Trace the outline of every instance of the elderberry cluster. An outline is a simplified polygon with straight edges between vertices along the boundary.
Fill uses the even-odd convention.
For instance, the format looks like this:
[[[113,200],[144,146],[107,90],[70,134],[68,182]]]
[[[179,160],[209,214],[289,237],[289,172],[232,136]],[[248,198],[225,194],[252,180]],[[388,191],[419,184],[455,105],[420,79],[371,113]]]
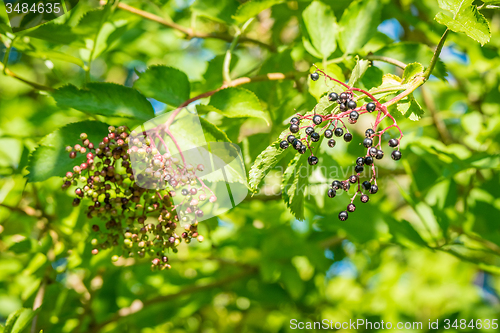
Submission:
[[[216,202],[214,194],[207,199],[204,188],[198,189],[196,178],[196,171],[203,170],[203,165],[194,166],[185,164],[169,154],[160,154],[151,139],[141,140],[131,139],[131,134],[127,128],[123,126],[116,128],[110,125],[109,132],[97,145],[89,141],[85,132],[79,136],[83,143],[65,148],[72,160],[79,154],[85,154],[86,162],[75,166],[64,178],[63,190],[75,185],[74,193],[77,197],[73,201],[73,206],[79,206],[82,199],[87,199],[91,204],[86,207],[86,214],[89,219],[97,218],[99,221],[92,225],[92,254],[97,254],[100,249],[113,248],[115,253],[112,257],[113,262],[121,256],[142,258],[147,255],[153,257],[151,269],[170,269],[167,254],[171,251],[176,254],[182,239],[188,244],[194,238],[201,242],[204,237],[198,233],[198,218],[203,217],[202,202]],[[138,159],[142,161],[144,168],[140,173],[134,172],[131,161]],[[173,205],[173,199],[180,196],[178,205]],[[180,222],[185,223],[183,230],[179,228]]]

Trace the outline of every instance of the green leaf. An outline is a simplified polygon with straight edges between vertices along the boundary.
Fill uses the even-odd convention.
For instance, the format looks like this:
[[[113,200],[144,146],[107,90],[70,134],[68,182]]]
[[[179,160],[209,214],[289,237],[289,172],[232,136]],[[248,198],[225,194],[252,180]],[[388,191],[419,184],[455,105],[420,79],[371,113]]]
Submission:
[[[307,41],[304,45],[309,52],[311,47],[315,49],[310,53],[315,56],[320,55],[321,60],[329,57],[336,49],[337,24],[335,16],[330,6],[318,1],[314,1],[303,11],[302,15],[307,33],[303,40]]]
[[[24,239],[11,245],[8,250],[18,254],[21,253],[25,253],[30,251],[32,247],[31,241],[29,238],[25,238],[27,239]]]
[[[53,43],[67,45],[72,44],[78,46],[85,47],[84,41],[76,34],[72,30],[68,25],[53,23],[55,22],[51,22],[39,26],[35,29],[29,31],[25,33],[21,33],[21,35],[39,39],[47,41]]]
[[[73,165],[78,165],[85,162],[86,158],[85,154],[77,154],[76,159],[70,159],[69,154],[64,148],[69,145],[72,146],[83,143],[79,137],[79,133],[86,133],[89,140],[95,144],[98,144],[108,132],[108,125],[101,122],[93,121],[83,121],[81,122],[73,123],[65,126],[48,135],[42,139],[39,146],[31,153],[27,169],[30,173],[26,176],[29,182],[36,182],[43,181],[51,177],[56,176],[63,177],[67,171],[72,171]]]
[[[309,177],[309,170],[307,170],[307,162],[308,154],[301,154],[297,153],[292,161],[291,160],[283,175],[283,182],[281,186],[283,195],[283,199],[290,210],[297,220],[303,221],[305,219],[304,212],[304,199]],[[304,175],[303,172],[304,166],[308,172]]]
[[[5,333],[19,333],[23,331],[29,324],[36,313],[37,312],[27,308],[21,308],[8,316],[5,326],[2,332]]]
[[[265,120],[269,125],[267,114],[263,111],[259,100],[253,92],[242,88],[235,88],[231,87],[222,90],[216,93],[212,96],[208,105],[198,105],[197,109],[201,112],[213,111],[219,113],[228,118],[244,118],[248,117],[261,118]]]
[[[424,67],[422,64],[418,63],[411,63],[406,66],[403,75],[403,80],[402,84],[405,84],[411,82],[414,77],[424,72]]]
[[[200,15],[221,23],[232,23],[233,21],[232,17],[236,12],[238,8],[238,2],[230,0],[196,0],[191,7],[192,11]]]
[[[3,333],[12,333],[13,328],[16,322],[25,309],[23,308],[22,308],[10,314],[7,319]]]
[[[339,23],[341,28],[340,37],[340,45],[345,54],[350,54],[356,52],[364,46],[376,33],[381,20],[381,3],[377,0],[370,0],[362,1],[358,0],[351,3],[344,13]]]
[[[249,1],[242,4],[237,9],[236,13],[233,17],[234,20],[240,23],[243,23],[249,19],[258,15],[262,11],[271,7],[278,4],[285,2],[284,0],[264,0],[260,1]]]
[[[348,85],[353,86],[354,86],[359,79],[361,79],[368,68],[370,62],[367,60],[360,59],[358,58],[355,66],[351,73],[350,79],[349,80]]]
[[[444,9],[445,11],[440,12],[435,16],[435,20],[440,23],[447,26],[451,30],[457,32],[462,32],[483,45],[490,41],[491,34],[489,24],[481,12],[479,12],[476,5],[473,5],[473,0],[438,0],[440,8]]]
[[[424,113],[424,112],[417,101],[415,99],[411,93],[408,97],[402,100],[397,104],[397,108],[405,117],[415,121],[420,120]]]
[[[218,127],[207,120],[201,117],[199,117],[200,122],[203,129],[204,134],[206,142],[231,142],[226,133],[219,128]]]
[[[252,166],[249,172],[249,185],[252,190],[255,191],[264,178],[268,173],[286,154],[290,150],[286,150],[279,148],[279,143],[283,140],[279,139],[266,148],[263,152],[259,154]]]
[[[163,66],[152,66],[142,73],[138,73],[139,79],[134,82],[134,87],[143,93],[144,95],[173,106],[178,106],[189,99],[190,91],[190,86],[188,78],[186,74],[179,70],[171,67]]]
[[[118,116],[143,120],[150,120],[154,115],[154,111],[149,101],[140,93],[136,90],[128,87],[111,83],[89,83],[86,88],[80,89],[72,85],[68,85],[58,89],[51,94],[56,101],[58,106],[62,108],[73,108],[88,113],[107,116]]]
[[[391,234],[396,242],[401,244],[407,246],[411,244],[420,246],[427,247],[428,245],[420,235],[407,220],[403,220],[400,222],[396,221],[394,218],[387,216],[385,220],[389,228]]]
[[[334,81],[332,81],[327,78],[321,75],[317,81],[308,80],[309,86],[309,93],[313,96],[318,100],[324,95],[329,92],[334,91],[339,93],[345,90],[342,86]],[[332,63],[327,65],[325,70],[320,63],[315,64],[331,77],[343,82],[346,81],[342,70],[337,64]],[[310,72],[314,72],[316,69],[315,67],[311,67]]]
[[[383,71],[379,69],[380,68],[373,66],[369,66],[362,78],[361,77],[361,81],[365,87],[365,88],[370,89],[380,86],[383,82]]]

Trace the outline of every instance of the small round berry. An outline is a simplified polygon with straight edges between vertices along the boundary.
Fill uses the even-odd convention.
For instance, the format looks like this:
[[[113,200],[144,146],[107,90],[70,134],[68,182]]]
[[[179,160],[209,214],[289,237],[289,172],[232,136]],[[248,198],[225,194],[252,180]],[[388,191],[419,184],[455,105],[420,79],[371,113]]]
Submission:
[[[354,204],[353,203],[349,203],[351,204],[348,204],[347,209],[348,212],[354,212],[356,208]]]
[[[345,133],[344,136],[344,140],[345,142],[349,142],[351,141],[353,137],[351,133]]]
[[[372,146],[373,142],[374,141],[370,138],[365,138],[363,141],[363,146],[367,148],[370,148]]]
[[[338,216],[340,221],[346,221],[348,219],[348,215],[347,211],[341,211]]]
[[[349,178],[349,182],[353,184],[357,182],[358,178],[357,175],[351,175]]]
[[[289,143],[288,142],[284,140],[285,141],[281,141],[280,144],[280,148],[283,149],[287,149],[289,145]]]
[[[326,131],[325,129],[324,136],[327,138],[331,138],[333,135],[333,131],[329,129],[327,129]]]
[[[342,188],[342,182],[338,180],[334,180],[332,183],[332,187],[334,190],[338,190]]]
[[[365,181],[362,183],[362,187],[366,190],[369,190],[371,187],[371,183],[369,181]]]
[[[313,120],[313,123],[317,125],[320,125],[322,123],[323,119],[320,115],[315,115],[312,120]]]
[[[290,120],[290,124],[294,124],[299,125],[300,123],[300,119],[296,117],[292,117]]]
[[[360,199],[362,203],[367,203],[369,200],[369,196],[364,194],[362,195],[361,195]]]
[[[315,142],[319,141],[320,137],[319,133],[315,132],[311,134],[311,139],[314,143]]]
[[[344,103],[340,103],[339,105],[339,109],[340,111],[344,111],[348,108],[347,107]]]
[[[337,93],[333,92],[329,93],[328,97],[329,101],[333,101],[331,102],[337,101],[339,97]]]
[[[293,143],[296,138],[294,135],[290,135],[287,137],[287,141],[291,144]]]
[[[362,157],[358,157],[356,160],[356,165],[359,166],[363,166],[364,164],[364,158]]]
[[[73,201],[72,205],[75,207],[79,205],[80,204],[80,200],[79,198],[75,198]]]
[[[314,128],[312,127],[307,127],[305,130],[306,135],[308,135],[308,136],[312,134],[313,132],[314,134]]]
[[[342,184],[344,191],[348,191],[350,188],[350,183],[347,181],[342,181]]]
[[[293,133],[297,133],[299,130],[299,125],[295,124],[291,124],[290,127],[290,131]]]
[[[396,150],[391,153],[391,158],[394,160],[400,160],[402,156],[401,152],[397,150]]]
[[[73,147],[69,146],[68,146],[65,148],[66,152],[71,152],[73,149]]]
[[[378,186],[376,185],[372,185],[369,191],[371,194],[374,194],[378,192]]]
[[[355,109],[357,107],[357,103],[353,100],[351,100],[347,102],[347,107],[350,109]]]
[[[340,97],[340,100],[343,101],[348,101],[346,100],[350,97],[349,96],[346,92],[342,92],[339,97]]]
[[[400,142],[396,139],[390,139],[388,142],[389,146],[395,148],[393,147],[397,147],[399,143]]]
[[[297,151],[301,154],[304,154],[306,152],[307,148],[306,146],[302,144],[299,150]]]
[[[328,143],[327,143],[330,148],[331,148],[335,147],[336,143],[337,142],[333,139],[328,140]]]
[[[70,158],[72,159],[76,158],[77,154],[75,151],[71,151],[69,155]]]
[[[365,131],[365,137],[370,137],[374,135],[375,133],[375,131],[373,129],[369,128]]]
[[[85,133],[81,133],[80,135],[80,139],[84,140],[88,138],[87,134]]]
[[[331,198],[335,197],[336,195],[336,191],[334,189],[330,188],[327,193],[328,197]]]
[[[353,111],[350,112],[349,116],[351,120],[357,120],[359,118],[359,114],[358,112],[353,110]]]
[[[294,139],[294,140],[292,144],[292,146],[295,148],[293,149],[299,150],[301,148],[302,144],[302,142],[298,139]]]
[[[94,255],[97,255],[99,253],[98,249],[92,249],[91,253]]]
[[[384,152],[381,150],[377,150],[377,154],[376,154],[375,158],[380,160],[381,159],[384,157]]]
[[[73,177],[73,173],[71,172],[67,172],[66,174],[66,178],[72,178]]]
[[[183,196],[187,196],[189,193],[190,192],[186,189],[182,189],[181,192],[181,193]]]
[[[364,161],[366,165],[372,165],[373,163],[373,158],[370,156],[366,156],[368,157],[365,157]]]
[[[366,110],[369,112],[371,112],[375,111],[376,107],[376,104],[372,102],[369,102],[366,106]]]
[[[355,167],[355,171],[356,173],[360,173],[363,172],[364,168],[363,166],[356,165]]]
[[[377,148],[373,147],[372,146],[369,150],[369,155],[373,157],[376,157],[378,151]]]
[[[318,163],[319,159],[315,156],[309,156],[308,159],[308,163],[311,165],[316,165]]]
[[[344,132],[342,128],[336,128],[334,131],[335,136],[340,137],[344,134]]]
[[[319,73],[315,72],[313,73],[311,73],[310,76],[311,80],[316,81],[319,79]]]

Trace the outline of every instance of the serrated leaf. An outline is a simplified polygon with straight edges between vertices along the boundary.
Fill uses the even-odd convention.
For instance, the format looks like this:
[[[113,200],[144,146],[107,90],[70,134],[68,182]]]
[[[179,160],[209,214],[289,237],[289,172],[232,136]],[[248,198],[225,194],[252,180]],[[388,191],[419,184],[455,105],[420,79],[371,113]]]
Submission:
[[[418,121],[423,116],[424,112],[419,104],[415,99],[411,93],[408,97],[402,100],[397,104],[397,108],[401,113],[403,115],[407,118],[414,121]]]
[[[281,3],[286,2],[283,0],[264,0],[260,1],[249,1],[244,3],[239,6],[233,18],[236,22],[242,23],[253,17],[257,16],[260,12],[273,6]]]
[[[479,12],[476,5],[473,5],[473,0],[438,0],[439,6],[446,11],[444,12],[440,12],[435,16],[435,20],[440,23],[447,26],[451,30],[464,33],[470,37],[483,45],[488,42],[489,42],[491,35],[489,24],[481,12]]]
[[[342,16],[339,25],[341,27],[340,38],[340,45],[345,54],[351,54],[362,48],[376,33],[381,20],[381,4],[379,0],[371,0],[359,1],[359,0],[351,3]]]
[[[301,154],[297,153],[295,157],[290,162],[283,175],[282,192],[283,199],[294,216],[299,220],[305,220],[304,209],[304,197],[308,182],[308,171],[305,175],[301,173],[301,168],[306,167],[307,169],[307,162],[308,154]]]
[[[263,111],[259,100],[253,92],[242,88],[235,88],[231,87],[222,90],[216,93],[212,96],[208,105],[197,106],[197,109],[201,112],[213,111],[219,113],[228,118],[244,118],[251,117],[264,119],[269,125],[267,114]]]
[[[89,83],[86,88],[80,89],[72,85],[64,86],[52,92],[52,96],[56,101],[58,106],[62,108],[73,108],[88,113],[106,116],[118,116],[143,120],[150,120],[154,115],[154,111],[152,106],[148,100],[140,93],[136,90],[131,88],[111,83]]]
[[[350,86],[354,86],[359,79],[363,77],[364,74],[368,68],[370,62],[367,60],[360,59],[358,58],[355,66],[351,73],[351,75],[348,84]]]
[[[139,79],[134,82],[134,87],[143,93],[144,95],[173,106],[177,106],[189,99],[190,91],[190,84],[187,75],[181,71],[172,67],[162,66],[152,66],[142,73],[138,73]]]
[[[341,92],[345,90],[341,85],[321,75],[317,81],[313,81],[308,78],[309,88],[309,93],[313,96],[319,101],[322,96],[329,92],[333,91],[337,92]],[[319,62],[315,65],[322,69],[325,73],[334,78],[344,83],[345,79],[342,69],[336,64],[332,63],[327,65],[326,70]],[[311,67],[310,72],[314,72],[316,69],[315,67]]]
[[[406,66],[403,75],[403,79],[402,84],[404,84],[408,83],[416,76],[424,72],[424,67],[422,64],[418,63],[411,63]]]
[[[310,53],[315,56],[320,55],[321,58],[327,59],[336,49],[337,24],[336,19],[331,7],[319,1],[314,1],[303,11],[302,15],[306,31],[305,44],[306,49],[314,48],[315,52]]]
[[[219,128],[218,127],[207,120],[201,117],[199,117],[200,123],[203,130],[206,142],[231,142],[226,133]]]
[[[258,187],[264,178],[275,165],[290,151],[289,149],[285,150],[280,148],[279,143],[283,140],[279,139],[266,148],[263,152],[259,154],[252,166],[249,172],[249,185],[251,190],[255,191]]]
[[[39,146],[31,153],[27,169],[30,173],[26,176],[29,182],[36,182],[43,181],[51,177],[56,176],[63,177],[65,173],[72,170],[73,166],[86,162],[86,156],[78,153],[75,159],[69,159],[69,153],[65,151],[65,146],[73,146],[82,142],[79,137],[80,133],[86,133],[90,141],[97,145],[108,132],[108,125],[97,121],[83,121],[81,122],[73,123],[65,126],[48,135],[42,139]]]

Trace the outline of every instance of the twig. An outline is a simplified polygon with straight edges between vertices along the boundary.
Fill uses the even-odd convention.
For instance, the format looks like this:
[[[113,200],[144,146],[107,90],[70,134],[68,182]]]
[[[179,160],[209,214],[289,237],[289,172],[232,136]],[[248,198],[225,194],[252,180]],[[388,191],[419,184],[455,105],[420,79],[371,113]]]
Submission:
[[[444,143],[448,145],[452,142],[451,136],[446,126],[441,118],[437,114],[436,106],[432,97],[426,88],[422,86],[422,97],[425,104],[431,115],[434,124],[438,132],[439,136]]]
[[[8,68],[5,68],[3,64],[0,63],[0,70],[4,70],[2,71],[7,75],[23,82],[29,85],[38,90],[43,91],[53,91],[54,89],[50,87],[46,86],[33,82],[30,81],[21,77],[13,72]]]
[[[406,64],[400,61],[389,57],[383,56],[371,55],[369,55],[365,57],[365,59],[373,61],[380,61],[388,63],[396,66],[404,70],[406,66]]]
[[[444,45],[447,35],[449,31],[450,30],[446,29],[441,38],[438,44],[431,60],[430,64],[424,73],[425,82],[428,78],[429,78],[439,58],[439,56]]]
[[[42,304],[47,284],[47,279],[45,276],[42,281],[39,289],[35,297],[34,303],[33,306],[33,311],[37,310]],[[35,333],[37,332],[37,328],[38,312],[34,317],[32,323],[31,329],[30,333]]]
[[[231,44],[229,48],[226,52],[223,65],[223,77],[225,82],[229,83],[231,82],[230,71],[230,66],[232,55],[236,47],[241,36],[251,23],[253,22],[254,18],[251,18],[245,22],[242,27],[242,28],[237,31]]]

